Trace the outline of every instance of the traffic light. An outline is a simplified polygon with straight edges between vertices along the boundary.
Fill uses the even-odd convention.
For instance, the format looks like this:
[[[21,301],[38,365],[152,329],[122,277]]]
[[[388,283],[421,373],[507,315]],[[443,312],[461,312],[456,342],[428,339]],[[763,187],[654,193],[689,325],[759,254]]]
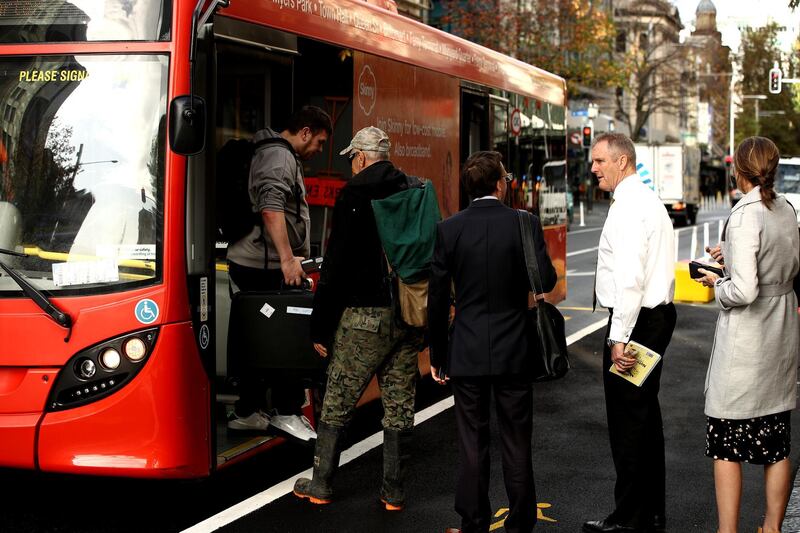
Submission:
[[[593,129],[591,125],[585,125],[582,129],[582,146],[585,148],[590,148],[592,143],[593,137]]]
[[[778,94],[781,92],[782,78],[782,72],[777,63],[769,72],[769,92],[773,94]]]

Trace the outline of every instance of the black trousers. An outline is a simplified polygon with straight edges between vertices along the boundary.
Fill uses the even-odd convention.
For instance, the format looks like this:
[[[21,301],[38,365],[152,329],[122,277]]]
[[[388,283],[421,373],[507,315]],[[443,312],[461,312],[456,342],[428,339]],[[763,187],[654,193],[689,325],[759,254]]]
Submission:
[[[271,405],[280,415],[301,414],[301,409],[305,399],[305,388],[303,384],[289,373],[275,371],[269,376],[263,376],[245,369],[243,375],[239,377],[239,399],[235,404],[234,409],[237,416],[242,417],[247,417],[266,404],[266,390],[271,388]],[[271,291],[281,289],[284,277],[280,269],[265,270],[242,266],[229,261],[229,277],[241,291]],[[228,354],[229,358],[237,354]]]
[[[458,432],[459,454],[455,508],[462,518],[461,530],[465,533],[485,533],[489,531],[492,512],[488,495],[490,468],[489,444],[490,440],[490,399],[494,397],[502,447],[502,461],[504,481],[509,504],[509,512],[505,521],[505,531],[512,533],[531,532],[536,521],[536,500],[532,462],[532,386],[530,381],[509,377],[452,377],[451,381],[455,400],[455,410]]]
[[[603,376],[610,443],[617,477],[614,494],[615,498],[615,509],[608,518],[613,523],[644,529],[650,526],[655,515],[665,516],[665,463],[663,425],[658,395],[662,370],[665,363],[665,353],[670,341],[676,322],[676,312],[672,303],[651,309],[642,308],[630,338],[661,354],[662,360],[640,388],[608,372],[611,365],[611,350],[607,345],[604,350]],[[611,320],[610,315],[606,338],[610,330]]]

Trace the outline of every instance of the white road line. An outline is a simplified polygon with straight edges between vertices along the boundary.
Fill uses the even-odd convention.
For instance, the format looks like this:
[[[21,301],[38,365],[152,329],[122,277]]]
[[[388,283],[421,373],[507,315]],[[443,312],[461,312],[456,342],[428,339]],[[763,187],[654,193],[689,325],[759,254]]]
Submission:
[[[592,252],[598,250],[598,246],[596,246],[591,248],[570,252],[566,253],[566,257],[570,257],[581,254]]]
[[[602,227],[597,227],[595,228],[590,228],[578,230],[571,230],[568,232],[568,236],[573,235],[590,232],[598,231],[602,230]]]
[[[595,272],[591,271],[583,272],[571,271],[567,271],[566,275],[569,277],[579,277],[594,276]]]
[[[292,492],[296,480],[301,477],[311,478],[313,469],[307,469],[269,488],[182,531],[182,533],[209,533],[217,530],[267,505],[277,499]],[[383,431],[374,434],[350,447],[341,454],[340,465],[348,463],[382,444],[383,438]],[[450,396],[415,414],[415,426],[420,424],[450,408],[454,405],[454,397]],[[607,318],[590,325],[567,337],[567,345],[570,345],[601,328],[607,324]]]
[[[605,318],[587,326],[575,333],[567,337],[566,341],[568,346],[589,335],[607,325],[609,319]]]

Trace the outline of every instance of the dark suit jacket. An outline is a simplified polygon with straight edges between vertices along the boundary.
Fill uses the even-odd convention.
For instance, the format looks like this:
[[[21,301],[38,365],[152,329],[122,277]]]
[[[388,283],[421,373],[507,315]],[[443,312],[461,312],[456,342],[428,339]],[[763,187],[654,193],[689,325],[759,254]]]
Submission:
[[[530,369],[527,355],[528,341],[525,324],[528,292],[530,288],[525,265],[517,211],[491,199],[473,201],[468,208],[439,223],[431,273],[428,301],[431,364],[438,368],[445,368],[448,375],[455,377],[512,375],[526,375]],[[541,226],[537,217],[532,216],[534,244],[544,289],[548,293],[555,285],[557,277],[546,250]],[[451,301],[451,279],[455,288],[455,320],[452,334],[448,339],[448,320]]]

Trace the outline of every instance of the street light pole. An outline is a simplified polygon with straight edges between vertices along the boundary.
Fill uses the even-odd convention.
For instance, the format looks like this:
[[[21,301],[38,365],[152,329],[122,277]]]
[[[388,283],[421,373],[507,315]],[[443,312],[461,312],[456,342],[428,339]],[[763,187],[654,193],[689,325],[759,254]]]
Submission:
[[[732,159],[734,151],[734,123],[735,119],[734,108],[735,81],[735,77],[732,71],[730,79],[730,86],[729,119],[729,155]]]

